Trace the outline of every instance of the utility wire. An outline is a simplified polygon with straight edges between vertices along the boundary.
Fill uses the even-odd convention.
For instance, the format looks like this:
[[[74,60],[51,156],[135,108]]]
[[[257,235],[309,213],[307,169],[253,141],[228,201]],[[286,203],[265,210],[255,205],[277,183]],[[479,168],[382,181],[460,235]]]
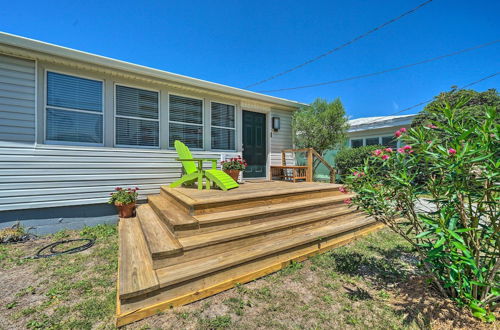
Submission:
[[[500,71],[496,73],[492,74],[475,81],[457,88],[459,89],[464,89],[471,86],[491,78],[500,74]],[[403,109],[394,113],[387,115],[390,116],[395,115],[400,113],[405,112],[425,104],[432,102],[435,98],[428,100],[414,105]]]
[[[315,57],[308,60],[296,66],[271,76],[265,79],[249,85],[244,88],[249,88],[266,82],[294,71],[316,61],[333,53],[340,50],[373,33],[401,19],[406,16],[411,14],[433,1],[434,0],[427,0],[416,7],[374,28],[363,34],[358,36],[351,40],[341,45]]]
[[[275,92],[308,88],[322,86],[326,85],[339,83],[347,81],[370,77],[411,67],[423,64],[450,57],[474,50],[493,45],[500,42],[500,39],[491,42],[468,48],[457,51],[447,54],[427,59],[417,62],[400,66],[379,71],[371,73],[354,76],[342,79],[324,82],[318,83],[285,88],[257,91],[261,93],[268,92]]]

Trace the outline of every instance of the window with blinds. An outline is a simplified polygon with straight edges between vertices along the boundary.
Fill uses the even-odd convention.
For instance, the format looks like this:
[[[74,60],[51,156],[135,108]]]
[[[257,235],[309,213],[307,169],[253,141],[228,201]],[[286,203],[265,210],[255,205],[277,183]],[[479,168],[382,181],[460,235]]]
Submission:
[[[159,147],[159,92],[141,89],[120,85],[116,85],[115,90],[115,145],[120,146],[153,147]]]
[[[103,145],[103,82],[85,78],[53,72],[47,72],[46,89],[47,90],[45,112],[46,110],[45,137],[46,142],[51,143],[55,142],[66,144],[92,144]]]
[[[179,140],[189,147],[197,149],[203,149],[203,102],[201,99],[197,99],[174,95],[169,95],[169,143],[170,147],[174,147],[175,140]]]
[[[211,104],[211,148],[219,150],[235,150],[235,107],[231,105],[213,102]]]

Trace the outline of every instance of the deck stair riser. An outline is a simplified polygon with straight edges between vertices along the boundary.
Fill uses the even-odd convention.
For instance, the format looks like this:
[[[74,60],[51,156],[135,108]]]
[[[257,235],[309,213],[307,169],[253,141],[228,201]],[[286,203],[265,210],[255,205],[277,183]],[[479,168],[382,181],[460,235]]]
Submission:
[[[311,211],[312,212],[327,208],[340,207],[344,207],[343,203],[344,199],[352,195],[342,195],[340,196],[331,196],[301,201],[286,202],[243,209],[205,214],[194,216],[188,221],[196,221],[198,226],[181,226],[173,224],[181,222],[174,219],[175,215],[172,214],[172,207],[169,207],[167,211],[165,206],[169,202],[161,198],[150,198],[151,204],[160,218],[164,220],[174,233],[176,237],[180,238],[233,228],[271,221],[287,215],[293,215],[299,212]]]
[[[291,235],[334,223],[334,222],[348,219],[354,221],[362,220],[365,216],[361,214],[357,215],[347,211],[343,214],[339,214],[333,217],[319,218],[295,226],[285,227],[271,231],[226,241],[222,240],[220,242],[198,247],[183,250],[182,254],[155,259],[153,259],[153,268],[157,269],[195,260],[217,255],[226,252],[240,249],[245,246],[252,246],[256,247],[260,245],[268,243],[270,241],[277,241],[286,240]]]
[[[266,242],[257,246],[248,246],[238,249],[221,253],[216,256],[210,256],[178,264],[168,267],[164,267],[153,271],[156,275],[157,282],[153,282],[154,286],[148,283],[148,289],[135,292],[128,292],[126,295],[121,292],[120,297],[123,301],[153,294],[158,291],[158,287],[163,288],[174,287],[190,280],[200,277],[255,260],[296,248],[296,247],[308,245],[318,246],[321,242],[330,240],[343,235],[348,235],[360,229],[374,225],[375,221],[367,217],[363,217],[354,221],[345,220],[338,223],[331,224],[303,232],[300,232],[290,235],[286,241],[276,240]]]
[[[242,209],[280,203],[332,196],[338,196],[342,194],[337,187],[328,187],[319,189],[315,187],[310,187],[309,189],[299,190],[290,189],[278,191],[271,195],[264,192],[249,194],[248,196],[225,200],[215,199],[211,200],[209,199],[201,201],[187,199],[174,189],[162,186],[161,195],[167,198],[175,200],[178,205],[183,207],[186,212],[193,216],[202,214]]]

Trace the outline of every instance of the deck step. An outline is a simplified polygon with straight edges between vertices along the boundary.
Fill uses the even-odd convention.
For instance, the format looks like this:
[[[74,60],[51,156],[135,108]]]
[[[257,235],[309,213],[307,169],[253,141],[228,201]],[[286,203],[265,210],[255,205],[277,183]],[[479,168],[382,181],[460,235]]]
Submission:
[[[150,205],[145,204],[137,207],[137,216],[141,225],[142,230],[150,251],[152,258],[155,259],[166,257],[178,254],[182,252],[182,246],[174,235],[163,221],[159,218]]]
[[[230,251],[217,255],[195,260],[188,262],[158,269],[156,271],[161,288],[170,286],[222,270],[227,268],[253,260],[275,253],[316,241],[320,242],[322,240],[336,235],[340,235],[376,223],[372,218],[362,217],[355,220],[349,219],[295,234],[283,239],[268,242],[254,246],[250,246],[235,250]]]
[[[264,190],[258,189],[258,185],[253,184],[249,184],[251,188],[235,189],[233,193],[229,194],[215,190],[202,190],[198,191],[188,188],[170,188],[162,185],[160,194],[171,199],[191,215],[197,215],[216,212],[228,211],[293,201],[337,195],[342,193],[338,190],[341,185],[335,184],[304,183],[299,186],[290,183],[289,185],[281,183],[269,183],[273,189]]]
[[[243,209],[203,214],[194,216],[201,226],[208,224],[210,224],[240,220],[266,215],[266,216],[291,213],[321,206],[342,202],[347,198],[355,196],[349,193],[349,195],[331,196],[319,198],[302,200],[269,205],[266,205]]]
[[[119,251],[119,292],[120,298],[125,299],[141,295],[157,290],[160,286],[155,272],[153,269],[152,261],[149,250],[142,231],[138,218],[129,218],[127,219],[121,219],[119,223],[120,250]]]
[[[165,197],[161,195],[149,195],[148,198],[148,203],[158,215],[173,231],[185,229],[194,229],[198,228],[198,221],[190,215],[185,212],[185,210],[181,209]]]
[[[333,205],[333,206],[315,211],[307,211],[297,212],[292,215],[284,215],[280,217],[265,219],[266,221],[248,225],[242,226],[201,234],[179,238],[179,241],[185,251],[199,248],[220,243],[252,236],[260,235],[267,232],[290,228],[302,225],[309,223],[347,214],[353,213],[353,210],[345,206],[340,206]]]

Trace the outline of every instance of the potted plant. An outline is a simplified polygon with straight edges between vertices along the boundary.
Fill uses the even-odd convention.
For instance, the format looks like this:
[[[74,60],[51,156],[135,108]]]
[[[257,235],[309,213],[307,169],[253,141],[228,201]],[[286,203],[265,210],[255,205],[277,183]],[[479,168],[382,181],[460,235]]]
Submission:
[[[135,208],[138,194],[139,187],[124,189],[120,187],[116,187],[114,192],[110,194],[110,198],[108,202],[109,204],[113,204],[117,207],[120,218],[128,218],[133,216]]]
[[[222,168],[223,171],[229,175],[236,181],[238,181],[239,175],[240,172],[245,170],[247,165],[247,162],[240,156],[233,158],[228,159],[230,160],[223,161],[221,162]]]

